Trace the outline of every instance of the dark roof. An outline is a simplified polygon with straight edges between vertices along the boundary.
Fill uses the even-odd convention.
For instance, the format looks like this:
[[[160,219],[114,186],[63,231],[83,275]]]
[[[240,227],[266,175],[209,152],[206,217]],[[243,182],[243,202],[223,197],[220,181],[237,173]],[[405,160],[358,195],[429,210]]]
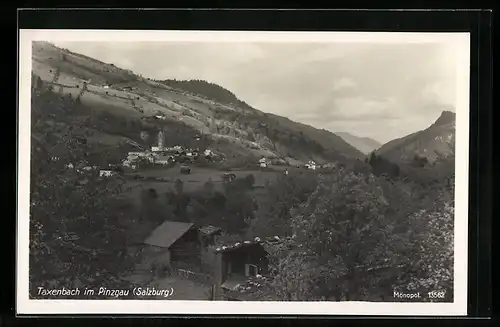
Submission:
[[[251,246],[259,245],[263,247],[266,252],[271,253],[278,250],[282,245],[285,246],[287,242],[283,242],[294,238],[292,237],[281,237],[276,236],[268,238],[263,239],[256,237],[252,240],[247,240],[243,241],[233,242],[229,244],[222,245],[218,245],[215,249],[216,252],[227,252],[236,250],[244,247]]]
[[[223,229],[210,225],[208,225],[200,228],[200,232],[205,235],[210,235],[222,230]]]
[[[155,229],[150,235],[144,242],[146,244],[166,248],[170,247],[170,246],[187,232],[193,225],[192,223],[177,222],[171,221],[166,221]]]

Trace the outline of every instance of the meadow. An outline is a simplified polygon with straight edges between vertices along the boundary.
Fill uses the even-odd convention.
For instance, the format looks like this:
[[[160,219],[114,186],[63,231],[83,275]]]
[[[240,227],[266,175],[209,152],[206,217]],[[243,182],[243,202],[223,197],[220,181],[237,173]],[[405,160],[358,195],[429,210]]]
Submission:
[[[126,174],[126,182],[124,186],[125,195],[135,200],[140,199],[141,189],[154,189],[160,194],[174,189],[175,181],[178,179],[184,183],[183,188],[184,192],[190,193],[199,190],[207,181],[211,180],[214,184],[216,190],[222,191],[223,180],[223,176],[225,172],[212,168],[192,167],[191,174],[180,174],[180,170],[179,165],[171,168],[146,170],[137,172],[131,172]],[[275,180],[279,173],[274,171],[247,170],[235,170],[231,171],[238,178],[244,178],[249,174],[253,174],[255,178],[254,188],[258,189],[263,187],[267,181],[271,182]],[[144,177],[144,179],[133,179],[137,175]],[[152,179],[161,177],[162,181]]]

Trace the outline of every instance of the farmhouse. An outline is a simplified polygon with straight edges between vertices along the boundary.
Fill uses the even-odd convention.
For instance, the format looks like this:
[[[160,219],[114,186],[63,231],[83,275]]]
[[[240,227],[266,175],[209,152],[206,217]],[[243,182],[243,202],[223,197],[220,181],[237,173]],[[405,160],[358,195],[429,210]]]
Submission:
[[[199,228],[200,232],[201,240],[203,245],[209,245],[213,244],[214,241],[216,236],[221,235],[222,231],[222,229],[211,225],[209,225]]]
[[[167,165],[167,164],[175,162],[175,158],[172,156],[159,156],[154,159],[154,163],[160,165]]]
[[[132,161],[130,162],[135,161],[140,157],[136,155],[128,155],[127,160]]]
[[[217,247],[215,251],[214,277],[215,275],[214,294],[214,299],[245,300],[256,300],[264,294],[259,294],[259,287],[269,273],[269,264],[267,256],[277,250],[284,240],[276,236],[275,237],[263,240],[257,237],[251,241],[243,241]]]
[[[311,160],[305,165],[307,169],[314,170],[318,167],[317,166],[315,162]]]
[[[128,156],[144,157],[148,155],[146,152],[128,152]]]
[[[171,221],[166,221],[156,228],[144,242],[145,246],[144,250],[147,254],[149,258],[148,263],[151,265],[159,265],[169,266],[173,263],[180,262],[192,262],[197,263],[199,259],[200,248],[199,239],[199,232],[192,223],[177,222]]]
[[[116,172],[109,170],[100,170],[99,172],[99,176],[102,177],[109,177],[117,174],[116,173]]]
[[[265,158],[261,158],[258,163],[261,168],[263,168],[267,167],[268,163],[267,164],[267,159]]]

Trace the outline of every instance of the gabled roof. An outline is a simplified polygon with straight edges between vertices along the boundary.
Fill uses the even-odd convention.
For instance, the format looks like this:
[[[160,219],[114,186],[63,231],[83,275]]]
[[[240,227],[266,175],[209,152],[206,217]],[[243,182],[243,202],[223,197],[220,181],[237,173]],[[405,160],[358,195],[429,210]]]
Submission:
[[[170,160],[174,157],[172,156],[159,156],[155,159],[158,161],[165,161]]]
[[[170,247],[170,246],[187,232],[193,225],[193,223],[189,223],[169,221],[166,221],[156,228],[144,242],[146,244],[166,248]]]

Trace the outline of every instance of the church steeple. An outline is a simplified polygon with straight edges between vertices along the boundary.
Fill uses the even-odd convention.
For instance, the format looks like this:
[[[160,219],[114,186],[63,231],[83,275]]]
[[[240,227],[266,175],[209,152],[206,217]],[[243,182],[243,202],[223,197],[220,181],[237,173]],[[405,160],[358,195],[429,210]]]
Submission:
[[[158,136],[158,146],[161,150],[162,149],[164,148],[164,135],[163,131],[159,131]]]

